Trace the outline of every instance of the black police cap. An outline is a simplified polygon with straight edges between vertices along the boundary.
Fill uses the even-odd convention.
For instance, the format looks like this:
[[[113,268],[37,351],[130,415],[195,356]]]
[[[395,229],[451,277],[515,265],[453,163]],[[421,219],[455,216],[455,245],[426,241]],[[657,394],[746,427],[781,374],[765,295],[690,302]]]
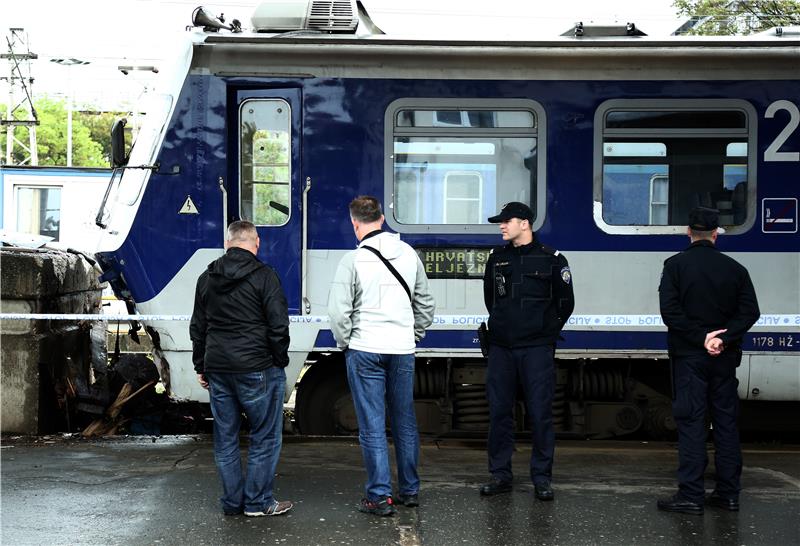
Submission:
[[[491,223],[498,223],[509,220],[512,218],[517,218],[533,222],[533,214],[530,207],[520,202],[509,202],[503,206],[500,213],[487,219]]]
[[[721,232],[725,231],[719,226],[719,211],[716,209],[704,207],[696,207],[689,212],[689,227],[694,230],[701,231],[710,231],[717,229]]]

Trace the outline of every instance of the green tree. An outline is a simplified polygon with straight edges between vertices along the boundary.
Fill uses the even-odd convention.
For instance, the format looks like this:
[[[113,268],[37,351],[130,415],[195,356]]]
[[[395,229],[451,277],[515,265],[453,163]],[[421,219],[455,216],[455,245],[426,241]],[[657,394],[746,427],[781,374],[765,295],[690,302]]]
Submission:
[[[4,165],[6,158],[7,126],[3,125],[0,131],[0,165]],[[15,140],[27,146],[29,141],[29,136],[27,128],[22,126],[17,126],[14,131]],[[28,153],[19,147],[15,147],[12,159],[12,164],[18,165],[28,157]],[[13,114],[13,119],[20,120],[28,118],[27,112],[20,107]],[[6,104],[0,104],[0,118],[6,120],[6,113],[8,109]]]
[[[85,110],[74,114],[74,122],[76,115],[80,122],[89,129],[91,139],[100,144],[105,162],[104,166],[110,166],[111,148],[111,129],[114,122],[117,118],[124,117],[128,117],[126,113],[118,112],[102,112]]]
[[[40,166],[66,166],[67,128],[67,111],[64,101],[46,97],[34,101],[39,123],[36,130],[37,150]],[[73,114],[72,133],[72,161],[74,166],[93,167],[106,167],[110,164],[104,156],[101,144],[93,140],[89,128],[81,122],[80,117]],[[28,142],[28,127],[16,127],[15,132],[15,137],[22,142]],[[5,150],[6,134],[4,130],[0,135],[0,149]],[[23,152],[15,153],[14,163],[19,163],[23,158]],[[5,108],[1,113],[5,116]]]
[[[688,34],[705,35],[744,35],[767,30],[773,27],[795,26],[800,24],[800,3],[796,0],[674,0],[673,6],[677,8],[679,15],[691,17],[695,25],[687,31]]]
[[[280,225],[287,221],[288,216],[273,204],[288,208],[290,204],[289,187],[289,135],[285,132],[272,132],[265,130],[257,130],[253,135],[253,166],[252,170],[253,200],[253,219],[257,224]]]

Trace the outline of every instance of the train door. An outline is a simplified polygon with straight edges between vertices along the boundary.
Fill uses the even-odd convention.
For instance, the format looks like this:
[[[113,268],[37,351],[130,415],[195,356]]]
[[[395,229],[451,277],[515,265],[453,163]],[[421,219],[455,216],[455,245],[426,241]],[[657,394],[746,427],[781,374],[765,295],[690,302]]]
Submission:
[[[237,175],[236,198],[229,201],[229,215],[251,221],[256,225],[261,242],[258,258],[273,267],[279,275],[287,300],[290,314],[301,314],[301,291],[303,211],[301,205],[302,188],[300,167],[301,95],[300,89],[240,90],[237,95],[238,113],[237,137],[239,152],[239,162]]]

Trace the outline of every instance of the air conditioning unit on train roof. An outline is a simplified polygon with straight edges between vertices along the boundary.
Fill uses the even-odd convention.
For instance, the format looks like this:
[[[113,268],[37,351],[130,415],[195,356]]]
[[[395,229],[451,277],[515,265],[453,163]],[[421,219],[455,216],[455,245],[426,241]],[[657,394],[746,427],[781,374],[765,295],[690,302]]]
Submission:
[[[335,33],[354,33],[358,25],[358,15],[356,0],[274,0],[262,2],[256,9],[251,19],[252,27],[256,32],[284,32],[298,30],[314,30]]]

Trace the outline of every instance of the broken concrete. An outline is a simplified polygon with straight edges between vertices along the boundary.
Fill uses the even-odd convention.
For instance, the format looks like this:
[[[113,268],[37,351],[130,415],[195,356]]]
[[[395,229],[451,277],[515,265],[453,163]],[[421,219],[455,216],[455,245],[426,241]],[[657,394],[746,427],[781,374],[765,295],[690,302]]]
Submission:
[[[105,336],[91,335],[93,324],[89,321],[17,320],[3,319],[0,323],[0,345],[1,349],[0,384],[2,388],[0,432],[34,433],[68,429],[70,423],[59,423],[61,413],[68,420],[82,386],[87,392],[94,382],[91,372],[93,355],[105,355],[105,347],[95,347],[99,343],[105,344]],[[1,248],[0,253],[0,313],[64,314],[100,314],[102,285],[97,281],[98,271],[80,254],[52,249],[34,249]],[[95,362],[95,367],[99,369],[106,363]]]

